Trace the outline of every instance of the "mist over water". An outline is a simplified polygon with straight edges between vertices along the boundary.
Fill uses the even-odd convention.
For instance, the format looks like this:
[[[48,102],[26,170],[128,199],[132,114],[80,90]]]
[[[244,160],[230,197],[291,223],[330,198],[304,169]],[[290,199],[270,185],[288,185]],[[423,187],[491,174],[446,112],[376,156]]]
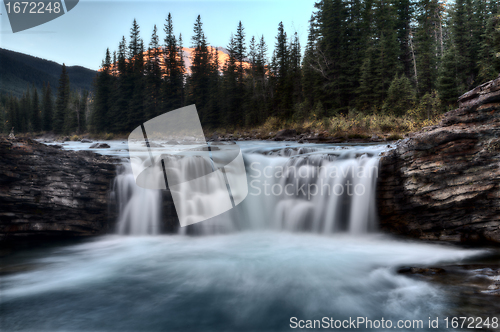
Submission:
[[[304,319],[320,319],[324,316],[339,319],[360,316],[376,319],[425,319],[429,316],[443,316],[450,304],[439,288],[395,274],[394,267],[403,264],[431,264],[448,261],[457,261],[479,253],[439,246],[396,241],[380,235],[359,236],[345,235],[329,236],[268,231],[264,232],[245,231],[231,234],[199,237],[179,236],[109,236],[92,240],[86,243],[34,253],[30,261],[41,265],[36,270],[4,277],[1,312],[3,329],[9,331],[16,328],[43,331],[65,330],[76,331],[153,331],[176,330],[216,331],[255,330],[274,331],[289,330],[289,317]]]
[[[249,187],[248,198],[239,206],[215,218],[179,229],[179,233],[170,235],[160,234],[161,205],[160,192],[137,188],[126,160],[116,177],[114,193],[120,204],[120,214],[115,234],[96,238],[75,244],[22,252],[9,258],[10,262],[28,267],[22,272],[1,276],[2,293],[0,311],[2,330],[63,331],[290,331],[290,318],[309,319],[363,317],[370,319],[423,320],[426,331],[429,317],[446,317],[456,306],[443,290],[425,282],[397,274],[396,269],[401,266],[435,265],[460,261],[484,253],[483,251],[397,240],[389,236],[376,233],[376,216],[374,202],[375,180],[370,166],[376,166],[382,147],[359,147],[310,145],[302,150],[273,143],[250,143],[242,146],[249,181],[258,180],[254,187],[262,190],[261,195],[251,195],[257,189]],[[300,184],[318,184],[322,179],[329,184],[363,184],[368,189],[363,195],[315,195],[308,199],[307,195],[264,195],[264,181],[283,187],[297,179]],[[318,174],[298,179],[289,175],[268,178],[263,170],[290,169],[285,166],[307,170],[309,175],[319,166],[324,166],[323,172],[353,168],[367,177],[349,175],[332,178]],[[120,155],[118,143],[108,152]],[[186,236],[188,228],[199,236]]]

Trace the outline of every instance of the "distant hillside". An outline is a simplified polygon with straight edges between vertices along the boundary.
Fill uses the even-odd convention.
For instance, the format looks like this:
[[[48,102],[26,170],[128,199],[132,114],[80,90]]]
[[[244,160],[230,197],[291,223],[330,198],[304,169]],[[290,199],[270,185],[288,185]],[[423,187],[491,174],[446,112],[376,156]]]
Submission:
[[[25,92],[28,85],[36,84],[37,89],[41,90],[44,83],[50,82],[53,92],[56,92],[61,71],[62,65],[55,62],[39,58],[29,55],[0,48],[0,94],[12,94],[16,96],[20,96]],[[69,66],[67,68],[70,81],[71,90],[91,90],[93,81],[97,72],[80,66]]]

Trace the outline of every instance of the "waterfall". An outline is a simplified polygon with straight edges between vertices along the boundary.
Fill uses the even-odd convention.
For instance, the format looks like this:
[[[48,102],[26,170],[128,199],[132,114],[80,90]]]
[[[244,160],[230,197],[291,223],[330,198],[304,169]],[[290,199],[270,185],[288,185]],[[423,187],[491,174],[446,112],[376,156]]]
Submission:
[[[293,157],[277,157],[271,158],[256,154],[247,154],[245,159],[250,169],[248,173],[250,191],[246,203],[247,211],[242,213],[249,216],[248,223],[256,228],[264,227],[281,230],[323,233],[348,232],[354,234],[367,233],[376,229],[377,219],[376,215],[375,194],[379,158],[377,154],[329,153],[322,151],[299,151],[289,154]],[[260,211],[264,212],[258,217],[253,211]],[[280,152],[275,155],[285,155]]]
[[[369,147],[362,149],[335,147],[305,147],[257,148],[243,150],[249,190],[249,194],[242,204],[216,217],[185,227],[178,227],[179,234],[208,234],[232,232],[247,229],[255,230],[268,229],[296,232],[332,233],[343,232],[355,234],[367,233],[376,230],[377,226],[375,195],[380,148]],[[162,202],[161,190],[143,189],[135,184],[130,165],[130,161],[126,161],[116,178],[114,191],[118,202],[119,214],[117,228],[118,234],[157,234],[161,228]],[[184,195],[184,208],[192,211],[210,209],[217,201],[216,195],[208,196],[187,185]],[[199,169],[203,174],[206,161],[189,158],[179,164],[188,169]]]
[[[160,229],[161,211],[161,191],[155,190],[144,189],[136,185],[129,160],[123,162],[114,181],[113,191],[117,201],[119,211],[117,225],[117,234],[146,235],[158,234]]]

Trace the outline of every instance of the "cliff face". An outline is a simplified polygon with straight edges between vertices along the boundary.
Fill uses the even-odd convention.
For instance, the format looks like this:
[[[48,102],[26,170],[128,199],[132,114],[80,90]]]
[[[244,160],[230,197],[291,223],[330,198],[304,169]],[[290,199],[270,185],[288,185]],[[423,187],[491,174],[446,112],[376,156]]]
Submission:
[[[110,188],[115,175],[116,160],[87,151],[83,152],[65,151],[38,143],[29,139],[18,139],[10,140],[0,139],[0,241],[53,236],[88,236],[106,232],[110,226],[110,222],[115,220],[115,210],[110,202]]]
[[[381,228],[393,232],[423,239],[465,242],[500,242],[500,77],[468,92],[459,98],[459,108],[447,113],[439,125],[427,128],[411,135],[381,159],[377,196]]]

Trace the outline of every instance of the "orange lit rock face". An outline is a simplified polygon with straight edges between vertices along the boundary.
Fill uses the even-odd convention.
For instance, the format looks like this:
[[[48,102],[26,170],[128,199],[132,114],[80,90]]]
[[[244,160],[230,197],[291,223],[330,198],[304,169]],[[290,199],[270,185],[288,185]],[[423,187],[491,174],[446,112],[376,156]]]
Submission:
[[[225,48],[221,47],[216,47],[208,46],[209,51],[212,55],[216,49],[219,62],[220,70],[221,71],[224,64],[229,60],[229,56],[228,52]],[[193,57],[194,48],[189,48],[183,47],[183,59],[186,70],[186,75],[191,73],[192,55]],[[163,46],[160,50],[160,66],[164,71],[165,65],[163,54]],[[115,63],[111,65],[111,71],[114,75],[118,75],[117,70],[117,64]],[[143,51],[145,65],[149,59],[149,51]],[[244,62],[242,66],[246,69],[250,67],[250,62]],[[102,71],[101,67],[98,71]]]

